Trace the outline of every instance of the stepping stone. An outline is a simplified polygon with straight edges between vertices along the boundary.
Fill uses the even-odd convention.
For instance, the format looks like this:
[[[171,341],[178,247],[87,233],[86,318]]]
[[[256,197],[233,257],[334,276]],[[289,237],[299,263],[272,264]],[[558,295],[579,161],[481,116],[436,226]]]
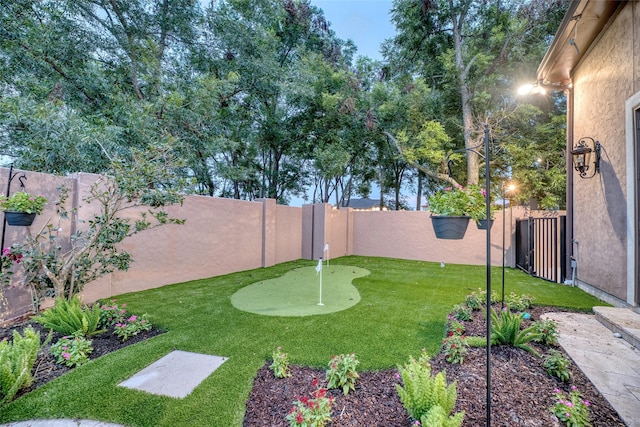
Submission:
[[[155,362],[128,379],[118,385],[154,394],[178,398],[183,398],[190,394],[195,388],[218,368],[228,358],[175,350]]]

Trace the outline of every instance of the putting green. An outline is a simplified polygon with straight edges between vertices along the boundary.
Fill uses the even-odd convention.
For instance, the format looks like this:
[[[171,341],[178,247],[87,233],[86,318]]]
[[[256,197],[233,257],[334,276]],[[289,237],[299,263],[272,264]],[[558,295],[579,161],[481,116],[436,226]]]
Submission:
[[[275,316],[306,316],[331,313],[347,309],[360,302],[360,295],[356,287],[352,285],[352,280],[371,274],[368,270],[362,268],[339,265],[331,265],[322,269],[322,305],[319,305],[320,299],[320,275],[316,272],[315,267],[305,267],[293,270],[278,278],[260,282],[244,287],[232,295],[231,300],[233,306],[241,310],[262,315]]]

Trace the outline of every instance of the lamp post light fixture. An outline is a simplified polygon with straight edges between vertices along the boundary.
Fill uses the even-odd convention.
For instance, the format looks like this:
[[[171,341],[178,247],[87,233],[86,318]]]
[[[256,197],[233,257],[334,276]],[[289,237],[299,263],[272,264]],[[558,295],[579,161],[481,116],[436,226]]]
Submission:
[[[571,151],[573,158],[574,169],[578,172],[581,178],[591,178],[600,172],[601,146],[600,142],[590,137],[582,137]],[[593,162],[593,173],[589,176],[587,176],[590,169],[592,153],[596,156]]]

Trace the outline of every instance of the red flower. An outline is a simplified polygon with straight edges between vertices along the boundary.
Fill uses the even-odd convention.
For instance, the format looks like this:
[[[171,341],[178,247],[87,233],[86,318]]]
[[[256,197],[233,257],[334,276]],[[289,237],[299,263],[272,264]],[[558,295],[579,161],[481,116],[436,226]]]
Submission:
[[[296,416],[296,421],[298,424],[302,424],[304,421],[304,419],[301,413],[298,413]]]
[[[318,385],[318,381],[315,377],[312,381],[312,385],[313,387],[317,387]]]

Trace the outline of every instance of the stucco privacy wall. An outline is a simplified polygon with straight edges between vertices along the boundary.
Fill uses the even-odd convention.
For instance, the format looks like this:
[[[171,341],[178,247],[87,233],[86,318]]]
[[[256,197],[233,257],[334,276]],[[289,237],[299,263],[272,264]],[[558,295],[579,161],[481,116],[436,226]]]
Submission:
[[[475,222],[470,221],[464,239],[458,240],[444,240],[436,238],[431,223],[429,211],[355,211],[353,215],[353,255],[391,257],[415,260],[478,265],[486,264],[486,231],[477,229]],[[495,266],[502,265],[502,215],[497,214],[491,230],[491,263]],[[514,266],[515,256],[511,256],[514,236],[512,221],[516,219],[507,211],[505,229],[507,238],[505,244],[507,258],[506,266]]]
[[[626,216],[627,190],[626,185],[625,102],[638,88],[638,52],[633,48],[639,38],[637,26],[638,19],[633,19],[633,10],[639,6],[636,2],[630,2],[620,12],[601,38],[575,70],[573,77],[574,88],[574,146],[581,137],[591,137],[601,142],[603,148],[600,174],[595,175],[592,179],[581,179],[574,170],[574,252],[577,263],[576,277],[579,283],[593,286],[622,300],[627,299]],[[630,193],[629,202],[633,203],[634,197]]]

